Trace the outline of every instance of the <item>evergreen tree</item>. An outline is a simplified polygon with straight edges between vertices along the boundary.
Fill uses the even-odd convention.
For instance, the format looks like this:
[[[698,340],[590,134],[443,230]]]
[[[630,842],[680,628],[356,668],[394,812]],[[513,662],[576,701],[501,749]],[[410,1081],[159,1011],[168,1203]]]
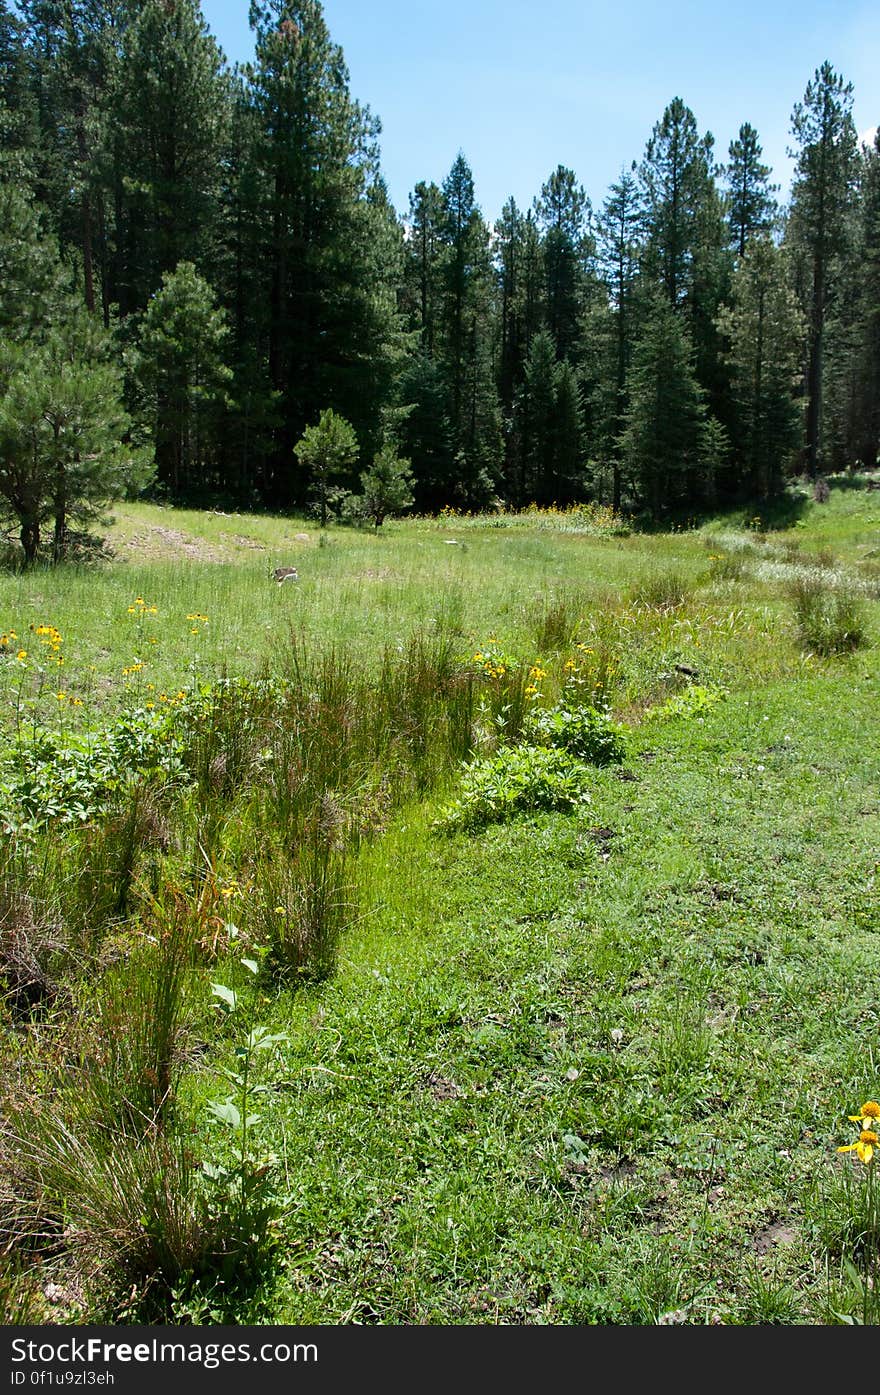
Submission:
[[[164,275],[186,260],[205,271],[213,265],[217,249],[220,168],[230,110],[231,93],[222,54],[203,21],[198,0],[146,0],[124,34],[115,101],[115,140],[121,143],[125,183],[120,226],[115,233],[120,244],[117,292],[122,313],[143,309]]]
[[[577,356],[579,333],[587,286],[587,263],[593,245],[589,234],[590,204],[585,192],[570,169],[559,166],[545,183],[534,205],[539,228],[543,231],[543,257],[546,282],[546,325],[553,339],[557,359],[573,359]]]
[[[517,501],[520,506],[533,502],[540,506],[565,505],[580,493],[583,485],[583,413],[580,389],[574,367],[566,361],[557,361],[552,337],[546,329],[534,335],[526,363],[518,405],[518,426],[521,445],[521,471]]]
[[[737,470],[738,494],[766,499],[778,492],[801,439],[801,420],[795,392],[800,377],[799,364],[803,327],[797,300],[789,285],[784,256],[767,237],[752,237],[734,275],[731,306],[719,314],[719,329],[727,344],[726,357],[731,369],[735,411],[731,435]]]
[[[409,460],[398,456],[394,446],[386,443],[375,455],[371,467],[360,476],[363,493],[363,507],[368,517],[372,519],[377,532],[387,516],[405,511],[413,502],[414,498],[412,473]]]
[[[858,391],[855,426],[855,462],[868,470],[874,468],[880,456],[880,132],[877,132],[870,150],[865,152],[861,186],[860,224],[861,228],[861,294],[859,312],[859,348],[857,362]]]
[[[148,418],[155,442],[158,479],[176,500],[198,497],[222,487],[215,470],[220,453],[228,386],[232,375],[223,358],[228,331],[223,312],[217,309],[213,290],[189,262],[183,262],[172,272],[163,274],[161,288],[151,300],[143,319],[138,346],[131,361],[142,410]]]
[[[448,247],[444,265],[444,324],[442,361],[448,396],[448,411],[455,461],[455,502],[473,508],[487,501],[499,477],[502,445],[500,415],[494,375],[492,310],[493,288],[488,231],[475,200],[472,173],[463,155],[459,153],[442,188],[445,239]]]
[[[815,477],[823,458],[823,378],[826,318],[840,283],[841,262],[845,261],[856,172],[856,135],[851,113],[853,90],[826,60],[808,84],[803,100],[794,107],[791,128],[797,146],[790,152],[796,160],[787,240],[800,261],[805,310],[808,316],[806,389],[807,393],[806,436],[807,468]]]
[[[584,482],[583,439],[583,409],[582,396],[576,372],[570,363],[563,361],[555,364],[552,430],[554,488],[554,500],[563,506],[583,496]]]
[[[263,199],[256,218],[263,248],[268,374],[277,398],[280,426],[263,482],[265,501],[277,505],[302,501],[287,465],[294,444],[305,426],[329,401],[354,424],[363,441],[379,440],[384,397],[391,394],[398,361],[400,326],[393,287],[401,256],[399,230],[378,184],[377,122],[350,97],[344,55],[331,41],[319,0],[269,0],[251,5],[250,15],[256,38],[256,60],[247,72],[258,128],[258,170]]]
[[[645,206],[647,228],[646,271],[662,288],[670,305],[677,309],[684,307],[693,290],[693,264],[701,211],[711,183],[712,137],[699,137],[694,115],[677,96],[666,109],[660,121],[654,126],[640,170],[640,180]]]
[[[294,449],[299,462],[310,474],[313,499],[318,509],[321,529],[326,528],[333,481],[341,479],[357,459],[359,448],[357,437],[351,424],[331,409],[326,409],[321,414],[317,424],[307,427]]]
[[[409,235],[406,244],[404,295],[410,321],[419,331],[422,352],[433,360],[438,350],[439,325],[442,313],[443,274],[446,246],[444,231],[444,208],[442,194],[437,185],[420,182],[410,196]]]
[[[422,352],[413,355],[402,376],[400,392],[409,409],[399,433],[401,452],[412,461],[416,506],[424,512],[436,512],[457,497],[456,462],[452,429],[448,414],[448,397],[443,372],[438,362]]]
[[[521,471],[517,501],[520,507],[530,503],[546,506],[554,502],[555,470],[553,428],[556,400],[556,358],[554,341],[548,330],[542,330],[533,337],[526,362],[519,404],[519,432],[521,456]]]
[[[704,479],[706,412],[702,392],[695,376],[693,348],[684,323],[665,295],[656,295],[648,308],[645,324],[635,348],[628,378],[628,403],[621,443],[622,462],[636,493],[654,520],[670,509],[706,493]]]
[[[593,340],[598,350],[597,357],[605,370],[598,375],[594,396],[598,404],[599,428],[596,434],[602,451],[610,454],[612,465],[611,505],[616,512],[621,506],[620,442],[626,407],[626,386],[635,331],[635,297],[641,242],[644,230],[644,216],[637,183],[632,173],[624,169],[619,180],[612,185],[597,221],[599,263],[606,292],[606,303],[593,319]]]
[[[146,487],[152,473],[143,452],[126,445],[130,424],[122,405],[122,371],[109,360],[109,344],[101,328],[73,305],[63,323],[26,353],[0,340],[0,510],[17,523],[26,565],[37,560],[43,525],[51,520],[53,528],[52,557],[57,563],[65,556],[73,524],[83,528],[102,518],[106,503]]]
[[[533,338],[544,323],[543,253],[533,213],[521,214],[513,199],[508,199],[495,226],[495,258],[498,310],[497,314],[498,354],[497,380],[504,441],[503,476],[508,497],[518,497],[521,478],[521,444],[518,434],[519,420],[517,406],[524,379],[526,360]]]
[[[762,162],[762,151],[757,132],[750,124],[744,123],[739,130],[738,137],[729,145],[729,163],[724,169],[727,187],[727,210],[731,243],[740,257],[744,256],[751,237],[771,232],[777,215],[776,194],[778,186],[770,183],[770,167]]]
[[[0,0],[0,155],[7,160],[14,152],[19,158],[17,170],[20,176],[27,170],[29,158],[35,153],[39,135],[37,111],[29,78],[25,26],[19,15],[13,12],[5,0]]]

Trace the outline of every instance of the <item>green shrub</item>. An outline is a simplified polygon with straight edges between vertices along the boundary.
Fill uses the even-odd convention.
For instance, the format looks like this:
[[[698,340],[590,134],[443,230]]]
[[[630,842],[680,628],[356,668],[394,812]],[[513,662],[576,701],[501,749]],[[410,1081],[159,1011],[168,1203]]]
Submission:
[[[545,810],[571,811],[590,799],[587,787],[589,768],[566,750],[549,747],[522,745],[501,747],[492,757],[476,760],[466,767],[459,797],[442,808],[434,826],[446,829],[478,828],[490,823],[503,821],[522,812]]]
[[[665,720],[678,717],[689,718],[701,718],[727,696],[722,688],[711,688],[694,684],[661,704],[647,709],[643,715],[642,722]]]
[[[626,754],[624,728],[592,705],[573,709],[561,708],[532,710],[524,723],[523,735],[534,745],[564,749],[582,761],[598,766],[622,762]]]

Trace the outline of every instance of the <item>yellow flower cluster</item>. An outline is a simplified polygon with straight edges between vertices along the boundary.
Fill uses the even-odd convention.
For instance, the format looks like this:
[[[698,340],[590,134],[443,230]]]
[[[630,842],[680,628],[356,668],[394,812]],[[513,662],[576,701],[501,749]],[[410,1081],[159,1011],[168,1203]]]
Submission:
[[[478,664],[486,675],[492,678],[501,678],[507,671],[507,664],[499,657],[490,653],[477,652],[473,656],[473,661]]]
[[[880,1104],[870,1099],[861,1106],[860,1112],[854,1116],[849,1116],[850,1121],[860,1126],[859,1138],[852,1144],[837,1148],[838,1153],[855,1152],[864,1165],[871,1164],[878,1147],[878,1135],[877,1130],[880,1125]]]
[[[192,613],[187,615],[187,620],[191,622],[196,622],[192,626],[191,633],[195,635],[200,633],[199,625],[203,627],[209,625],[209,618],[205,615],[198,613]]]
[[[136,615],[141,618],[147,615],[156,615],[158,612],[156,605],[148,605],[142,597],[137,597],[133,605],[129,606],[127,609],[128,614]]]
[[[127,666],[122,669],[122,673],[124,677],[128,677],[129,675],[140,672],[143,668],[143,664],[141,661],[137,661]]]

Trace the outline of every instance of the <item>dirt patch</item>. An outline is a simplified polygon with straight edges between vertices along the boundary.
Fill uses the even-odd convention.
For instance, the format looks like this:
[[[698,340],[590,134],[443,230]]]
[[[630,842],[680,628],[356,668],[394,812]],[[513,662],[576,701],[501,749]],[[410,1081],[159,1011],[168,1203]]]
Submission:
[[[425,1081],[425,1085],[436,1100],[443,1101],[458,1099],[465,1093],[456,1082],[441,1075],[436,1072],[432,1072]]]
[[[759,1255],[765,1255],[778,1245],[794,1243],[797,1233],[794,1227],[781,1221],[776,1221],[769,1225],[756,1236],[753,1241],[753,1251]]]
[[[255,550],[263,552],[267,551],[266,546],[253,538],[242,535],[230,535],[222,532],[220,535],[224,541],[230,541],[235,547],[248,550]]]
[[[125,543],[126,549],[152,557],[186,557],[195,561],[220,563],[228,559],[222,551],[203,540],[192,537],[179,530],[151,524],[146,531],[136,534]]]

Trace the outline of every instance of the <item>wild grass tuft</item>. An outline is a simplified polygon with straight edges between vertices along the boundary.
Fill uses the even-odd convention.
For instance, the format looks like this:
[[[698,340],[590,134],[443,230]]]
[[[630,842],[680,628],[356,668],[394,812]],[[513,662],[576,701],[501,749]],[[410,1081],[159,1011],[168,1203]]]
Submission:
[[[798,636],[805,649],[823,656],[852,652],[866,643],[868,637],[867,616],[864,598],[848,585],[834,585],[819,573],[800,575],[789,584],[788,593],[793,606]]]

